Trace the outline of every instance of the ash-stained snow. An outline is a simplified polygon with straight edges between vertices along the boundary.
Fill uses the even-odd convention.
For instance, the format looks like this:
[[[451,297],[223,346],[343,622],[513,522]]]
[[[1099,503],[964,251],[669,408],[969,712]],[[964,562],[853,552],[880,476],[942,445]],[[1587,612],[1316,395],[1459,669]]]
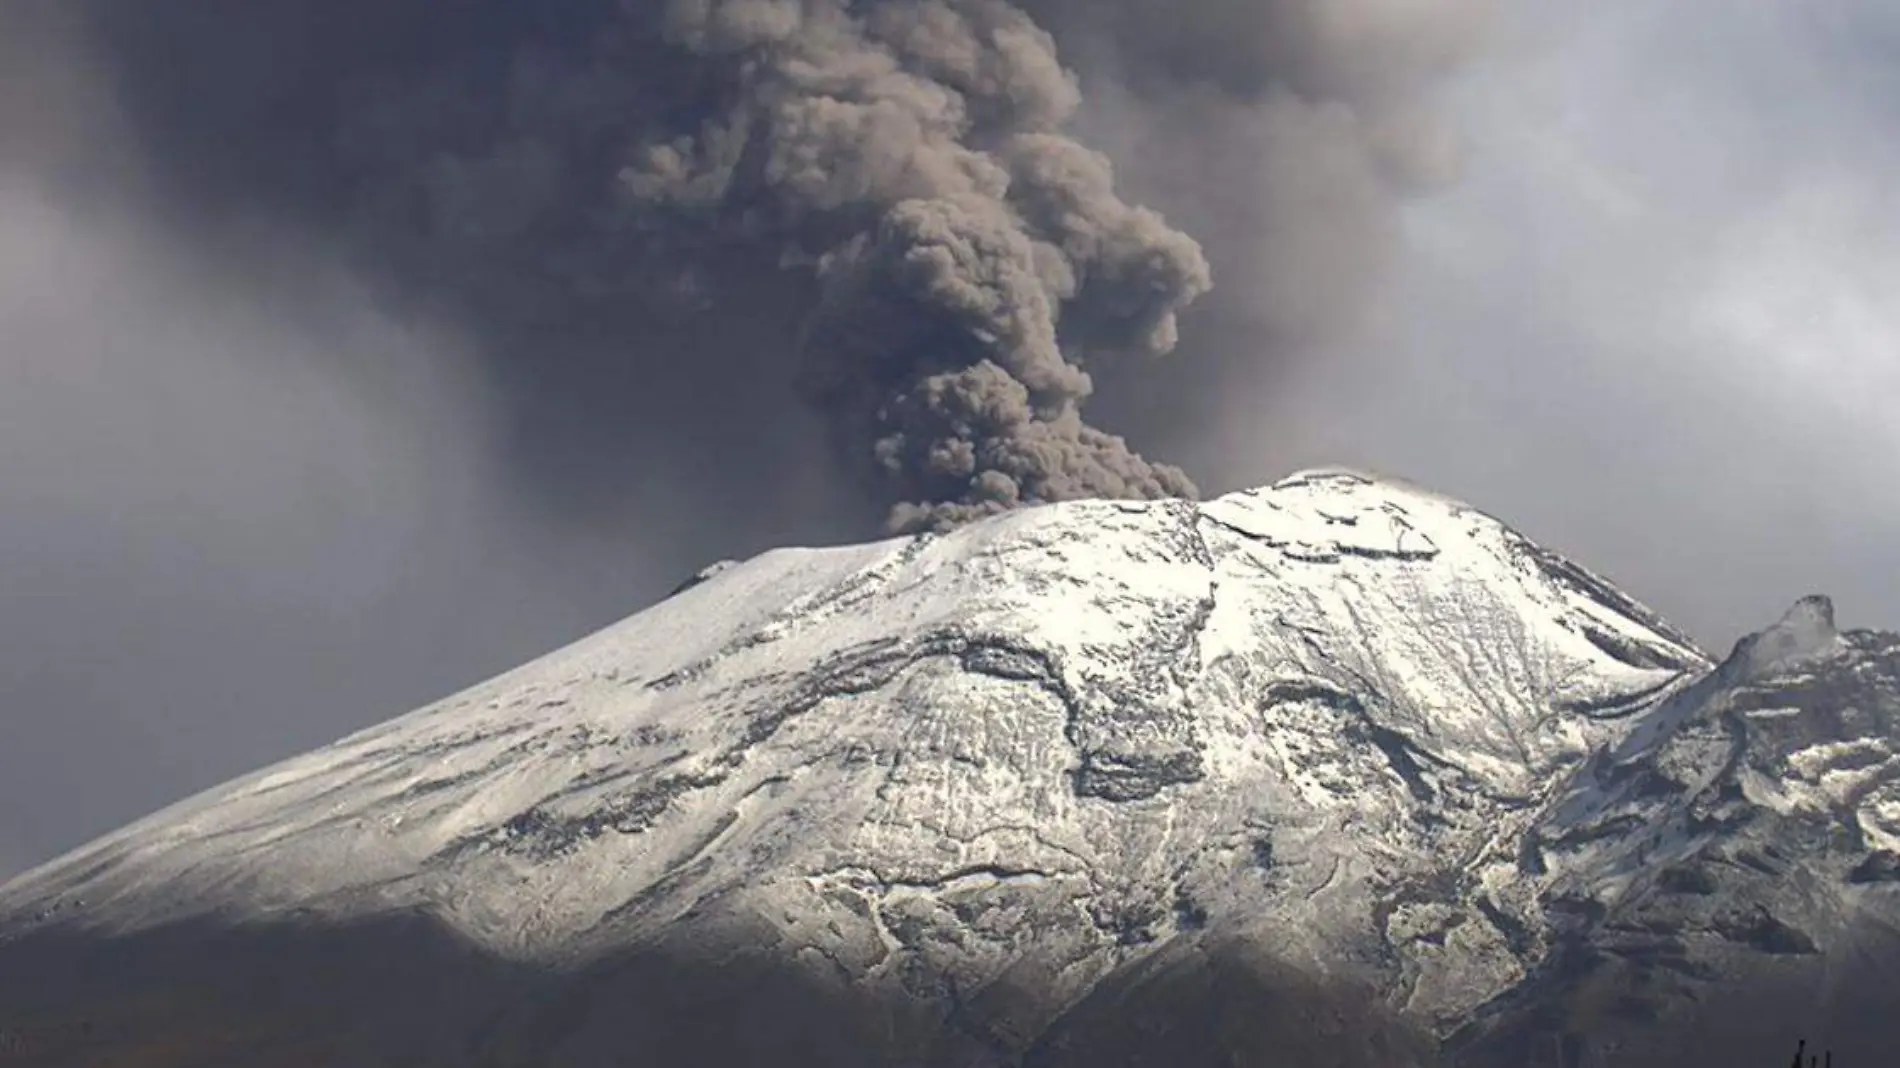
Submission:
[[[1687,686],[1712,665],[1687,639],[1595,576],[1464,505],[1402,484],[1344,471],[1316,471],[1202,504],[1075,502],[1019,511],[946,534],[834,549],[783,550],[703,572],[670,599],[572,646],[437,704],[203,794],[91,844],[0,889],[0,935],[54,922],[125,932],[197,915],[355,917],[422,908],[496,951],[522,958],[568,958],[661,936],[676,924],[763,926],[811,967],[930,999],[1007,980],[1043,991],[1050,1013],[1076,1000],[1103,974],[1170,939],[1227,936],[1270,941],[1283,960],[1374,977],[1396,1005],[1438,1023],[1456,1021],[1533,970],[1551,939],[1537,899],[1548,876],[1523,861],[1523,841],[1551,803],[1567,805],[1550,828],[1604,820],[1625,798],[1566,784],[1642,725],[1679,736]],[[1869,793],[1861,803],[1868,835],[1894,834],[1895,799]],[[1819,769],[1811,786],[1835,805],[1863,788]],[[1822,648],[1804,631],[1787,655]]]

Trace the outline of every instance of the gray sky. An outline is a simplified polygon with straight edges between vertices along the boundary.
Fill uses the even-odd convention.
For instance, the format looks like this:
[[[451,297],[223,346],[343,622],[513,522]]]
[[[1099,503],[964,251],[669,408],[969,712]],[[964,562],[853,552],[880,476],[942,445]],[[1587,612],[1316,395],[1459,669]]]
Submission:
[[[1846,625],[1900,627],[1900,302],[1900,42],[1900,7],[1858,0],[1570,4],[1531,2],[1459,89],[1456,108],[1470,135],[1469,171],[1455,189],[1410,211],[1403,269],[1375,336],[1337,358],[1303,363],[1298,407],[1268,406],[1283,422],[1264,449],[1249,449],[1240,419],[1219,419],[1228,437],[1190,453],[1189,469],[1243,455],[1259,467],[1290,455],[1356,460],[1411,475],[1484,506],[1614,578],[1720,650],[1806,592],[1832,593]]]
[[[313,205],[335,175],[260,131],[297,127],[305,96],[232,88],[323,81],[322,51],[292,54],[262,12],[293,10],[292,0],[190,9],[259,47],[220,48],[203,26],[105,0],[99,40],[43,22],[1,25],[0,80],[0,672],[0,878],[164,803],[474,682],[640,607],[712,557],[875,534],[881,510],[842,475],[772,352],[802,291],[773,282],[746,294],[749,316],[713,316],[507,353],[467,314],[381,286]],[[1345,62],[1437,63],[1442,41],[1408,24],[1399,0],[1341,5],[1431,46],[1322,49],[1288,77],[1300,92],[1340,99],[1307,108],[1268,88],[1182,84],[1171,52],[1150,71],[1080,30],[1061,38],[1084,77],[1080,136],[1116,159],[1129,197],[1156,206],[1206,247],[1217,287],[1182,318],[1182,345],[1167,364],[1107,368],[1093,417],[1214,492],[1266,481],[1304,463],[1361,462],[1459,494],[1603,572],[1720,649],[1810,590],[1834,593],[1847,624],[1900,625],[1900,303],[1899,12],[1881,0],[1523,2],[1503,10],[1474,56],[1395,83]],[[398,65],[564,26],[497,14],[470,0],[452,35],[367,20]],[[1463,163],[1388,195],[1371,138],[1333,136],[1339,107],[1404,115],[1409,168],[1454,156],[1425,130],[1460,130]],[[125,42],[213,41],[175,67]],[[1246,75],[1290,62],[1266,47],[1220,65]],[[1078,9],[1038,3],[1058,24]]]

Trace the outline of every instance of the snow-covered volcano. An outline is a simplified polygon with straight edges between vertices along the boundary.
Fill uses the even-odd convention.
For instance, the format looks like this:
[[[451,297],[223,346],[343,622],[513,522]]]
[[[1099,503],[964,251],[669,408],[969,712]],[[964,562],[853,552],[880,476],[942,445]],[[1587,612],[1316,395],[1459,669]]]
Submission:
[[[667,600],[603,632],[462,694],[179,804],[0,887],[0,1035],[50,1064],[181,1049],[179,1064],[459,1064],[785,1063],[1062,1063],[1136,1056],[1139,1042],[1100,1046],[1151,1008],[1190,988],[1199,1013],[1242,988],[1235,1012],[1265,1022],[1231,1041],[1204,1033],[1147,1056],[1226,1059],[1242,1045],[1337,1033],[1338,1063],[1425,1064],[1441,1041],[1470,1063],[1535,1053],[1577,958],[1606,921],[1648,899],[1663,867],[1696,863],[1742,823],[1705,823],[1708,801],[1861,823],[1856,886],[1878,894],[1900,815],[1878,792],[1900,769],[1891,719],[1807,731],[1805,747],[1751,771],[1708,755],[1738,746],[1710,702],[1846,642],[1826,626],[1782,625],[1719,670],[1690,640],[1599,578],[1455,500],[1350,471],[1316,471],[1202,504],[1082,502],[1028,509],[945,534],[825,550],[783,550],[707,571]],[[815,1032],[808,1025],[845,1004],[854,1022]],[[807,1006],[761,1023],[761,1000]]]

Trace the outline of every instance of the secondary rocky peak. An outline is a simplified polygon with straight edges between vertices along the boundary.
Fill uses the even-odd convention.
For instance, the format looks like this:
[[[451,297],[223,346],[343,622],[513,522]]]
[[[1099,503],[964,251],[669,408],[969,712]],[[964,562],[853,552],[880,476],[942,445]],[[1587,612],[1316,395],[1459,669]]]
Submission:
[[[1835,623],[1835,612],[1832,600],[1825,595],[1810,595],[1796,602],[1775,625],[1743,639],[1731,659],[1745,677],[1756,678],[1792,668],[1842,649],[1843,642]]]
[[[1543,898],[1564,929],[1536,974],[1483,1012],[1463,1039],[1497,1064],[1560,1068],[1608,1055],[1636,1064],[1735,1064],[1803,1029],[1824,1032],[1873,1060],[1898,1037],[1878,999],[1900,957],[1895,921],[1900,918],[1900,845],[1900,635],[1836,630],[1829,600],[1809,596],[1774,625],[1742,641],[1725,664],[1648,710],[1618,746],[1592,757],[1527,836],[1527,854],[1549,871]]]

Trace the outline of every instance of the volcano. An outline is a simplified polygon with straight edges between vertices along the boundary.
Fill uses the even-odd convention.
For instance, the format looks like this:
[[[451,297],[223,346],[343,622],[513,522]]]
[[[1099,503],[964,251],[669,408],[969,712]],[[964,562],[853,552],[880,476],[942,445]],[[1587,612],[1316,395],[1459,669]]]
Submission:
[[[1396,480],[1321,469],[1203,503],[1084,501],[1028,508],[951,531],[840,548],[779,550],[706,569],[665,600],[604,631],[465,692],[177,804],[0,886],[0,1065],[618,1066],[623,1065],[1325,1065],[1559,1068],[1775,1064],[1800,1034],[1824,1040],[1851,1067],[1900,1048],[1900,1018],[1887,1010],[1900,958],[1900,635],[1839,631],[1825,598],[1809,598],[1720,661],[1606,580],[1469,506]]]

